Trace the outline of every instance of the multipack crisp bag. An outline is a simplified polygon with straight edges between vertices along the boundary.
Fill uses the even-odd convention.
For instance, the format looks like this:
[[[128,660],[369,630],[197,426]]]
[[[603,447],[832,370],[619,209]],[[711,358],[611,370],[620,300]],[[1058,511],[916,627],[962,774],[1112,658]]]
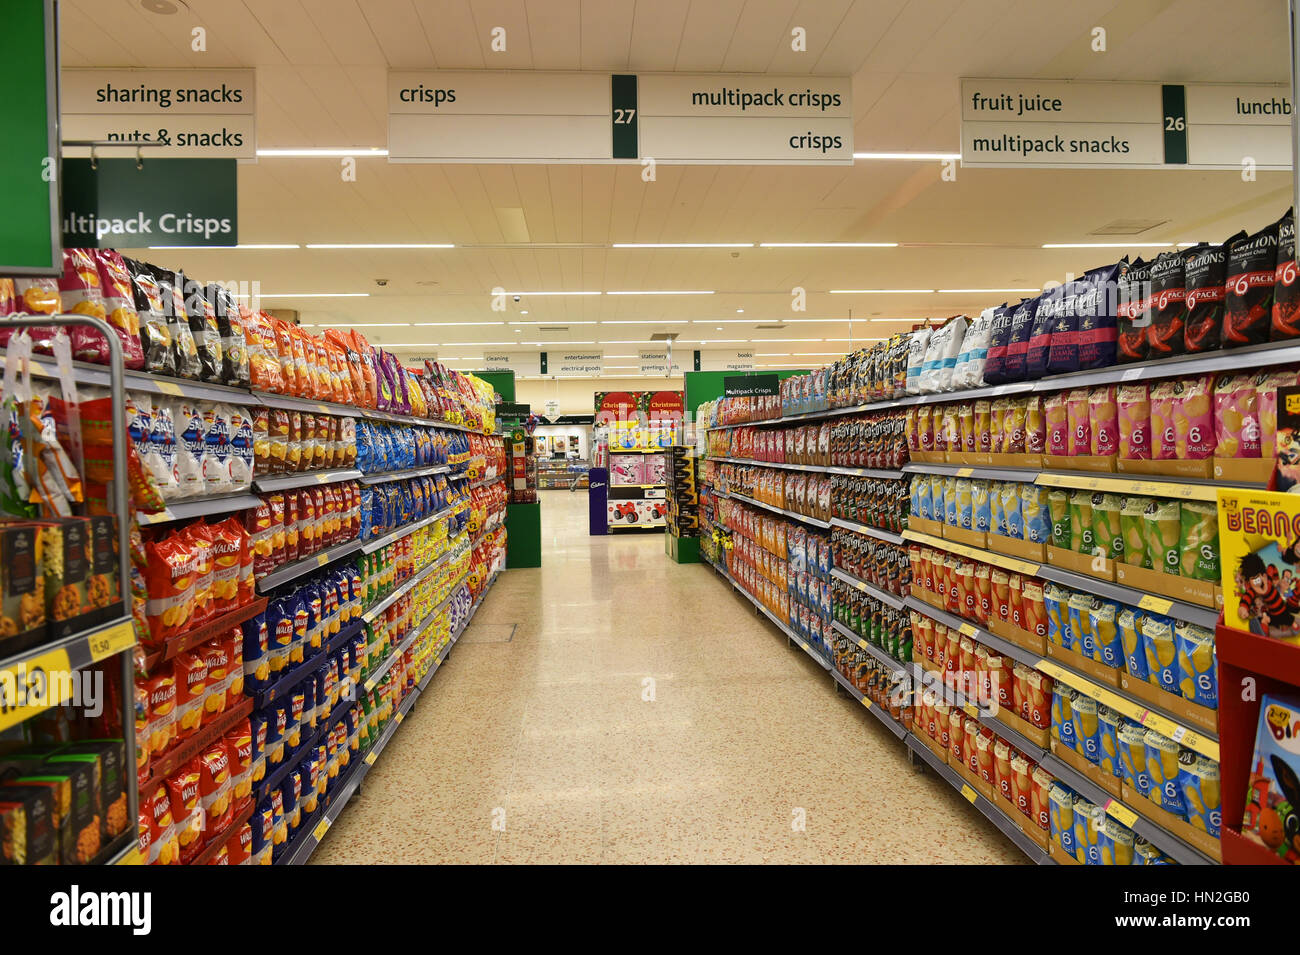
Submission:
[[[1066,393],[1065,399],[1068,430],[1067,453],[1071,456],[1088,455],[1092,454],[1091,411],[1088,388],[1076,388]]]
[[[1116,390],[1114,385],[1101,385],[1089,390],[1090,453],[1095,456],[1111,456],[1117,454],[1119,449],[1119,425]]]
[[[1270,339],[1276,341],[1300,336],[1300,284],[1297,280],[1297,265],[1294,210],[1289,210],[1278,224],[1278,241],[1274,279],[1274,297],[1271,316]]]
[[[1231,245],[1246,238],[1246,233],[1241,231],[1221,244],[1198,249],[1186,258],[1184,283],[1186,291],[1185,344],[1187,352],[1197,353],[1220,349],[1225,305],[1228,250]]]
[[[1176,437],[1176,413],[1179,397],[1176,381],[1163,380],[1152,386],[1149,395],[1149,407],[1151,427],[1151,458],[1155,460],[1175,460],[1178,456],[1178,449]]]
[[[1005,304],[994,309],[990,327],[989,343],[984,370],[984,384],[989,385],[996,385],[1008,382],[1006,363],[1007,352],[1010,339],[1013,309]]]
[[[1120,498],[1120,529],[1123,540],[1123,553],[1120,559],[1128,565],[1152,569],[1151,556],[1147,546],[1147,507],[1155,502],[1150,498],[1136,495],[1127,495]]]
[[[1038,298],[1025,355],[1025,376],[1031,380],[1036,380],[1047,373],[1049,354],[1058,319],[1062,312],[1066,290],[1066,286],[1058,285],[1046,291]]]
[[[1189,379],[1180,379],[1174,383],[1175,404],[1174,408],[1175,456],[1183,460],[1195,460],[1211,458],[1216,452],[1216,436],[1213,411],[1213,377],[1208,374]],[[1256,423],[1254,440],[1258,440]]]
[[[1066,393],[1062,392],[1055,392],[1042,398],[1045,439],[1044,450],[1046,454],[1063,456],[1069,454],[1069,441],[1070,437]]]
[[[1149,324],[1148,305],[1150,297],[1150,264],[1139,258],[1121,270],[1116,280],[1117,296],[1116,320],[1117,324],[1117,344],[1116,357],[1118,363],[1145,361],[1148,356],[1147,328]]]
[[[1232,242],[1228,249],[1225,286],[1226,290],[1221,347],[1228,348],[1257,344],[1268,340],[1271,330],[1280,220],[1245,238]]]
[[[1147,329],[1148,357],[1154,359],[1183,354],[1185,350],[1186,293],[1185,282],[1185,252],[1172,250],[1158,254],[1150,266],[1151,300],[1150,314],[1151,323]]]
[[[1027,355],[1039,298],[1025,298],[1013,309],[1004,368],[1005,376],[1008,383],[1028,380]]]
[[[932,330],[928,325],[919,329],[914,330],[908,337],[908,344],[905,391],[910,395],[920,394],[920,376],[923,366]]]
[[[1220,580],[1218,509],[1216,503],[1211,501],[1188,500],[1180,503],[1181,550],[1179,575],[1186,578],[1216,582]]]
[[[983,384],[984,369],[991,337],[995,308],[987,308],[970,322],[962,341],[961,350],[953,377],[952,387],[957,390],[977,388]]]
[[[1181,509],[1178,501],[1152,498],[1145,508],[1148,560],[1153,569],[1160,569],[1166,573],[1178,575],[1181,562]]]
[[[1125,460],[1144,460],[1150,458],[1152,449],[1151,430],[1151,406],[1149,389],[1146,384],[1124,384],[1116,390],[1116,405],[1119,433],[1118,456]]]
[[[1108,367],[1116,364],[1117,344],[1118,275],[1128,265],[1126,257],[1119,262],[1089,270],[1083,278],[1084,286],[1079,289],[1074,305],[1077,316],[1076,348],[1070,348],[1067,342],[1063,353],[1054,346],[1049,362],[1049,372],[1053,374],[1064,372]]]
[[[1215,454],[1221,457],[1259,458],[1261,453],[1261,432],[1258,407],[1258,391],[1252,376],[1224,374],[1217,379],[1214,386],[1214,419],[1216,442]]]

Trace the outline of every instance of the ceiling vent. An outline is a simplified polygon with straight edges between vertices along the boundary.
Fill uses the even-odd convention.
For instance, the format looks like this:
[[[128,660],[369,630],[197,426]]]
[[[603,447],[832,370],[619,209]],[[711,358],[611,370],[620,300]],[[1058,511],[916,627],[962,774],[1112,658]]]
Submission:
[[[784,324],[767,324],[765,325],[757,325],[754,327],[758,330],[782,330],[788,327]]]
[[[1089,234],[1100,236],[1133,236],[1141,234],[1168,222],[1170,220],[1138,219],[1116,219],[1100,227]]]
[[[654,333],[649,336],[649,341],[662,342],[671,342],[676,340],[679,334],[675,332],[667,332],[665,333]]]
[[[569,326],[539,326],[538,331],[541,332],[551,332],[560,333],[567,332],[571,329]]]

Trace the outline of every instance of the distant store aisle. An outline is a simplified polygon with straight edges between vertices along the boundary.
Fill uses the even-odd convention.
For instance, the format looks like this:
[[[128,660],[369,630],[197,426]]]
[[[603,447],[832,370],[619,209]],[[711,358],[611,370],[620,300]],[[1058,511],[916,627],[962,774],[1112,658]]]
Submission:
[[[387,749],[366,779],[364,791],[343,814],[312,859],[316,863],[646,863],[685,862],[1020,863],[1025,858],[945,782],[908,769],[902,746],[858,705],[835,695],[829,678],[706,567],[674,564],[664,556],[662,534],[588,537],[585,494],[543,494],[543,567],[504,573],[402,729],[402,745]]]

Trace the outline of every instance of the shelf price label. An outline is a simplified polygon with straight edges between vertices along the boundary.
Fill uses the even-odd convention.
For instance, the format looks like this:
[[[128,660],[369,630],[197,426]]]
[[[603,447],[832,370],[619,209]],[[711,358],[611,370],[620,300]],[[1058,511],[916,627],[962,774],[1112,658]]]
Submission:
[[[1173,601],[1167,598],[1158,597],[1150,594],[1145,594],[1138,600],[1138,608],[1149,611],[1154,613],[1165,614],[1172,608]]]
[[[124,621],[111,627],[94,634],[88,638],[88,646],[93,662],[99,662],[134,645],[135,641],[134,631],[131,622]]]
[[[156,386],[159,393],[174,397],[179,397],[183,396],[183,391],[180,385],[174,382],[166,381],[157,381]]]
[[[872,703],[870,699],[864,696],[860,699],[862,704],[865,708],[869,709],[872,707]]]
[[[1131,829],[1138,819],[1138,813],[1114,798],[1108,800],[1104,807],[1105,812],[1125,826]]]
[[[324,836],[330,827],[331,823],[329,819],[325,818],[320,821],[313,831],[313,835],[318,842],[323,839]]]
[[[368,765],[372,765],[376,762],[377,754],[373,751],[368,753],[364,759],[364,762]]]
[[[978,794],[969,784],[963,783],[960,790],[962,796],[968,800],[971,804],[975,804]]]

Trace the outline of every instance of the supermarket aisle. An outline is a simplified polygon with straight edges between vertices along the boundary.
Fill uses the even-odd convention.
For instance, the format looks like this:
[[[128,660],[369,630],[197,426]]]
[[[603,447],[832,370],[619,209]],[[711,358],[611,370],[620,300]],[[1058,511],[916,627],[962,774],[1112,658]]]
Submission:
[[[945,782],[906,767],[903,748],[856,703],[834,694],[832,681],[704,565],[674,565],[664,556],[662,535],[652,533],[592,538],[586,534],[586,495],[543,491],[543,568],[511,571],[500,578],[465,635],[367,778],[365,789],[330,830],[313,863],[547,863],[780,862],[1019,863],[1024,857]],[[806,832],[791,827],[797,808],[805,810]]]

